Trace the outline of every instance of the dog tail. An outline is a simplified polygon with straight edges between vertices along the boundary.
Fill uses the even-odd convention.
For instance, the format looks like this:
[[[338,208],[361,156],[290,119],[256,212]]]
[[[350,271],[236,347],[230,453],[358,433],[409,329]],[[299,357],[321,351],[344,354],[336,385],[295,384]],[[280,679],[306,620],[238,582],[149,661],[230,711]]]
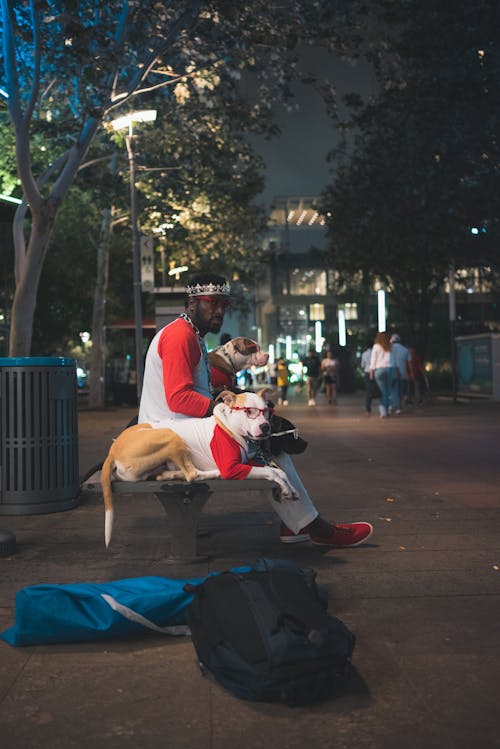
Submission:
[[[108,547],[110,542],[113,528],[114,512],[113,505],[113,499],[111,483],[111,478],[114,467],[114,460],[108,455],[102,466],[101,477],[101,483],[103,495],[105,514],[105,542],[106,548]]]

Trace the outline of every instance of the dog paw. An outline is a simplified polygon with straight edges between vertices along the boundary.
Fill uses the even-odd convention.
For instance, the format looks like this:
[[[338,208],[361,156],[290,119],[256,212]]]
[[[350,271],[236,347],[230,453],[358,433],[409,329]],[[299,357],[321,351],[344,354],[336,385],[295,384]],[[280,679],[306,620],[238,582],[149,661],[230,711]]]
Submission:
[[[294,489],[289,482],[286,473],[282,469],[276,468],[271,468],[272,473],[270,478],[278,484],[280,488],[281,492],[281,497],[286,500],[293,499],[297,497],[296,493]]]
[[[180,479],[184,479],[184,474],[179,471],[175,471],[169,470],[161,473],[156,476],[156,480],[159,481],[175,480]]]

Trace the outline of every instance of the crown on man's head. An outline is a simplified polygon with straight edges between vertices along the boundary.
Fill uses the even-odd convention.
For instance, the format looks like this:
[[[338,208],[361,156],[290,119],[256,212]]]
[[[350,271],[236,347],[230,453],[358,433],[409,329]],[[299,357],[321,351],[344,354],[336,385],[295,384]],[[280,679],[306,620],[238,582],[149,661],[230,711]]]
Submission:
[[[195,296],[206,295],[210,296],[223,295],[229,295],[231,288],[229,284],[225,283],[218,284],[214,283],[204,283],[202,284],[199,283],[186,286],[186,292],[188,296]]]

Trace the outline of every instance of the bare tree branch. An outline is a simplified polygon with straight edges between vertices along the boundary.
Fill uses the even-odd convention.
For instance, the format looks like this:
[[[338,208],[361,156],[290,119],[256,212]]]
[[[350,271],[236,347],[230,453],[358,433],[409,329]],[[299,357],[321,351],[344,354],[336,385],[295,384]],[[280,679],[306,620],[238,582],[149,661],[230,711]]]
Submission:
[[[34,51],[34,57],[35,61],[33,75],[32,88],[27,109],[25,115],[25,121],[28,126],[33,114],[34,109],[39,96],[40,80],[41,50],[41,45],[38,13],[36,9],[34,0],[31,0],[30,4],[32,23]]]
[[[15,251],[15,278],[17,284],[25,271],[27,257],[26,250],[26,243],[24,233],[24,222],[29,204],[24,196],[22,202],[16,210],[13,223],[13,239]],[[54,173],[60,170],[68,156],[68,151],[50,165],[45,171],[37,180],[37,189],[41,188],[52,177]]]
[[[119,20],[118,21],[114,40],[116,49],[122,46],[126,35],[126,25],[129,9],[129,5],[128,0],[122,4],[123,5]],[[113,80],[111,88],[111,98],[114,98],[118,79],[118,71],[116,71]]]
[[[77,142],[68,151],[66,163],[59,176],[51,192],[51,198],[59,202],[63,200],[72,184],[74,178],[95,134],[100,122],[94,118],[89,118],[82,126]]]
[[[110,111],[115,106],[123,102],[134,94],[141,84],[147,77],[160,56],[166,53],[166,52],[177,37],[181,29],[189,27],[198,15],[200,7],[200,0],[193,0],[186,9],[172,25],[165,38],[156,40],[152,50],[144,59],[142,67],[137,67],[135,72],[126,88],[125,92],[121,93],[114,93],[115,103],[110,96],[110,105],[106,107],[106,111]]]
[[[3,37],[4,57],[9,113],[12,120],[16,135],[16,152],[18,172],[26,197],[33,209],[37,208],[42,201],[32,173],[27,122],[22,113],[16,62],[15,44],[13,30],[14,19],[10,0],[1,0],[2,13],[4,21]]]

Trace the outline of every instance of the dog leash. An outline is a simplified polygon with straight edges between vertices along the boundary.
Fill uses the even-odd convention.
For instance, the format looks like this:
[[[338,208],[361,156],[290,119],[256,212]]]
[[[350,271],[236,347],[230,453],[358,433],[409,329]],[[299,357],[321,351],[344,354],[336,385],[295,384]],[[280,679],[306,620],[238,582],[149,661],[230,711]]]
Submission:
[[[279,432],[275,432],[271,433],[270,437],[276,437],[283,436],[289,434],[293,434],[296,441],[299,437],[299,432],[298,428],[293,428],[295,429],[291,429]]]

